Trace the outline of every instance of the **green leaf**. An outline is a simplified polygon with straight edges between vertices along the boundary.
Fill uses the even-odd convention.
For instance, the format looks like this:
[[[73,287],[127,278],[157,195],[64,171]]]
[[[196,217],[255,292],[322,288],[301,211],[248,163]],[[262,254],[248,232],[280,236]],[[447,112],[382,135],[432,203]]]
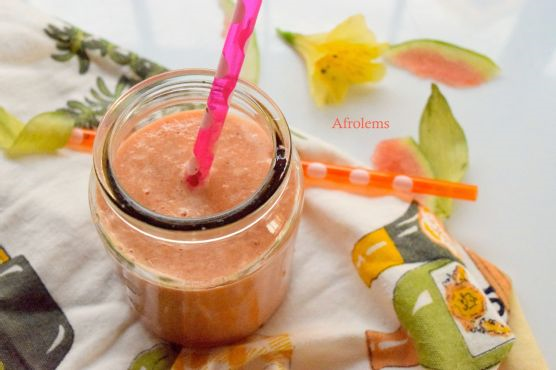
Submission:
[[[17,157],[29,154],[51,153],[66,145],[68,141],[74,126],[74,120],[73,116],[66,112],[60,111],[50,112],[42,113],[34,117],[25,125],[11,145],[6,151],[7,156]]]
[[[104,81],[101,77],[97,77],[97,85],[100,92],[106,96],[111,96],[112,94],[106,85]]]
[[[78,110],[86,110],[90,108],[86,106],[86,105],[78,101],[74,100],[71,100],[67,102],[67,106],[73,109]]]
[[[110,104],[111,102],[111,100],[104,99],[106,98],[102,96],[101,97],[100,93],[93,89],[90,90],[92,96],[100,103],[103,104]]]
[[[260,56],[256,34],[254,31],[247,43],[245,53],[245,59],[240,74],[240,78],[253,83],[257,85],[260,75]],[[220,7],[224,14],[224,26],[226,31],[233,17],[235,6],[235,1],[231,0],[219,0]]]
[[[468,148],[466,138],[462,128],[454,117],[448,103],[436,85],[432,84],[432,91],[421,117],[419,132],[419,146],[421,150],[430,163],[436,178],[451,181],[457,182],[461,181],[468,167]],[[452,210],[452,200],[445,198],[438,198],[435,212],[441,216],[450,217]]]
[[[119,52],[115,50],[110,53],[110,58],[116,63],[120,65],[125,65],[129,63],[130,61],[130,57],[126,54],[119,53]]]
[[[68,43],[66,42],[62,42],[60,41],[56,43],[56,47],[57,49],[62,51],[66,51],[70,50],[70,47]]]
[[[114,97],[117,98],[121,95],[123,91],[127,86],[126,82],[122,79],[121,80],[121,77],[116,86],[114,94]]]
[[[25,125],[18,119],[12,115],[3,108],[0,107],[0,149],[5,149],[11,146],[13,142]]]
[[[453,199],[450,198],[436,197],[434,205],[433,212],[438,216],[442,218],[449,218],[451,215],[453,211]]]
[[[73,54],[69,52],[68,53],[62,54],[55,54],[51,55],[52,59],[53,59],[60,62],[64,62],[68,61],[74,57],[74,54]]]
[[[86,73],[88,70],[90,65],[90,61],[87,56],[83,56],[79,55],[79,73],[82,74]]]

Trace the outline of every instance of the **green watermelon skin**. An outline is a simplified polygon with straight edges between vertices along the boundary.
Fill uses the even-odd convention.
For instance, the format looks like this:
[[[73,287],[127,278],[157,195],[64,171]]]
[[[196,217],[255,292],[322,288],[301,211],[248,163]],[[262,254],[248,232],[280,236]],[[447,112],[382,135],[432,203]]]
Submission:
[[[385,59],[390,63],[400,68],[405,69],[422,78],[432,79],[453,87],[471,87],[480,85],[490,80],[498,74],[500,69],[491,59],[484,55],[446,42],[428,39],[420,39],[409,41],[391,46],[385,54]]]

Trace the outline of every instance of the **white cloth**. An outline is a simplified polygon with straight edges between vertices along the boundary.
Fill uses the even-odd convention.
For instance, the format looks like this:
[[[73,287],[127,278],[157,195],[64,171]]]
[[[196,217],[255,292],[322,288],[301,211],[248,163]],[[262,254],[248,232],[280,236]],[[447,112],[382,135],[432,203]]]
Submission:
[[[0,156],[0,243],[12,258],[25,257],[69,322],[74,335],[71,347],[58,366],[60,370],[90,369],[127,369],[138,354],[161,342],[144,329],[130,309],[123,286],[116,276],[112,262],[106,254],[90,217],[88,201],[88,185],[92,162],[90,155],[63,150],[58,155],[29,157],[13,161]],[[300,370],[360,370],[369,368],[368,348],[365,337],[365,330],[393,332],[400,326],[389,297],[375,284],[370,289],[364,285],[351,261],[351,251],[357,240],[367,233],[383,226],[403,214],[409,204],[393,197],[367,198],[331,190],[307,189],[305,196],[305,206],[294,255],[292,284],[283,305],[258,334],[273,336],[288,332],[294,345],[292,368]],[[71,99],[81,100],[101,75],[112,90],[123,68],[117,65],[93,60],[88,73],[77,75],[78,63],[76,58],[64,63],[54,61],[50,55],[57,53],[54,42],[44,34],[44,28],[50,23],[61,25],[59,21],[43,15],[18,0],[3,0],[0,8],[0,105],[24,121],[38,113],[62,108]],[[297,142],[302,158],[338,164],[356,162],[314,137]],[[26,328],[32,336],[36,328]]]
[[[15,161],[0,157],[0,242],[12,257],[22,255],[26,257],[66,316],[74,331],[73,345],[61,363],[59,369],[126,369],[137,354],[161,341],[152,336],[137,322],[128,305],[123,286],[115,275],[111,261],[105,252],[90,217],[87,195],[92,156],[63,150],[58,155],[23,158]],[[306,193],[305,207],[295,251],[292,283],[285,302],[260,332],[265,335],[290,334],[295,347],[292,364],[294,369],[369,369],[369,363],[364,332],[368,329],[394,331],[399,325],[393,310],[386,310],[382,297],[364,286],[351,262],[351,250],[355,242],[364,234],[391,221],[404,212],[408,205],[392,197],[371,199],[328,190],[310,189]],[[77,60],[59,64],[50,57],[56,50],[53,42],[42,31],[48,23],[60,23],[15,0],[5,0],[0,7],[0,86],[0,105],[25,121],[37,113],[62,108],[68,99],[81,99],[95,83],[96,76],[100,74],[113,87],[117,79],[117,70],[102,69],[92,62],[90,72],[81,76],[76,73]],[[347,159],[317,140],[304,140],[300,152],[310,158],[346,163]]]

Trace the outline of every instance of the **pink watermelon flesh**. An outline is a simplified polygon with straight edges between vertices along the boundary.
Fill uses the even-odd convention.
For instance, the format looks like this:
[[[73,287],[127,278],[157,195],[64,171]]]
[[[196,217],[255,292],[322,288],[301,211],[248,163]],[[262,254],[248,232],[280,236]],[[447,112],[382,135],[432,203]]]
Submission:
[[[435,80],[454,87],[470,87],[479,85],[489,80],[499,72],[498,66],[486,56],[455,45],[435,40],[413,40],[401,44],[392,46],[386,55],[386,59],[396,66],[407,70],[418,76]]]
[[[380,171],[402,174],[413,176],[434,178],[433,172],[429,163],[420,150],[416,142],[411,138],[400,138],[381,141],[377,145],[371,159],[376,169]]]
[[[486,78],[480,73],[474,70],[462,61],[457,61],[449,60],[440,55],[428,50],[410,50],[401,53],[396,58],[396,64],[400,67],[408,70],[421,77],[427,78],[431,78],[451,86],[460,87],[467,87],[480,85],[486,81]]]

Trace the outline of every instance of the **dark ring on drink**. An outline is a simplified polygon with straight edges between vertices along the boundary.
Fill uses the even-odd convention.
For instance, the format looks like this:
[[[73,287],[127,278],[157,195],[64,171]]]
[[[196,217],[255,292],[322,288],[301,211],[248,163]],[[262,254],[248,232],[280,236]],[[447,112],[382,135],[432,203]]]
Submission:
[[[264,185],[248,200],[236,207],[224,212],[211,216],[199,218],[182,218],[162,215],[143,207],[129,196],[121,187],[115,179],[107,154],[108,142],[104,146],[105,155],[104,156],[103,169],[112,192],[106,192],[116,206],[123,212],[130,216],[153,226],[169,230],[188,231],[197,231],[217,228],[230,224],[247,216],[261,207],[273,196],[286,177],[290,164],[283,141],[279,134],[275,131],[275,139],[276,155],[273,162],[271,177],[266,179]]]

